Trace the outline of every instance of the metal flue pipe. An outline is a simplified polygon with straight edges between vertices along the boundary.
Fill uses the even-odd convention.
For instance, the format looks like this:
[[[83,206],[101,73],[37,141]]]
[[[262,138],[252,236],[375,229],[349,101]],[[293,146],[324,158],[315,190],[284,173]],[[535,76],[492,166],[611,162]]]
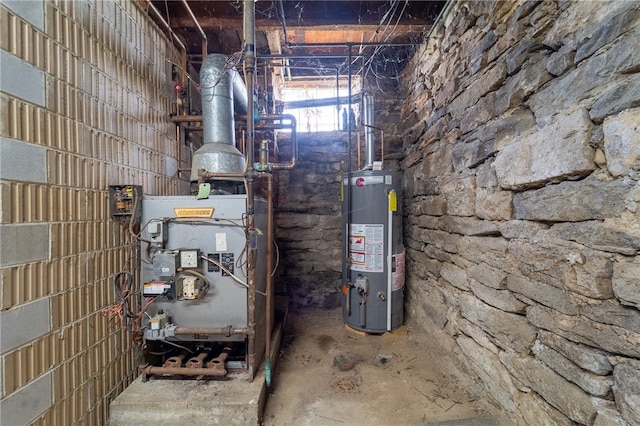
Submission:
[[[365,142],[366,160],[364,168],[366,170],[370,170],[373,168],[374,156],[374,129],[373,125],[374,119],[374,105],[373,96],[369,94],[365,94],[363,97],[363,121],[365,136]]]

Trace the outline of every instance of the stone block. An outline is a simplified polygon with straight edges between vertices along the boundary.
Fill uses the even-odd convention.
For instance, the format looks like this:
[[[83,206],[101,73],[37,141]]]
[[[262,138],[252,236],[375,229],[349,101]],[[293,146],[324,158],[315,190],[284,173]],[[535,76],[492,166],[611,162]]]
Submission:
[[[614,380],[613,391],[617,405],[623,419],[631,425],[640,424],[640,369],[630,363],[620,363],[615,366],[613,374]]]
[[[547,72],[547,58],[545,54],[538,53],[530,57],[528,62],[522,66],[520,71],[507,79],[502,87],[497,92],[495,110],[498,115],[502,114],[512,108],[520,107],[521,105],[525,104],[525,100],[551,79],[552,75]]]
[[[593,103],[590,110],[590,118],[595,122],[600,123],[607,117],[620,112],[626,109],[634,108],[640,106],[640,74],[636,73],[626,77],[613,86],[602,93]]]
[[[419,277],[425,280],[428,276],[435,277],[439,276],[441,266],[441,262],[430,258],[423,252],[417,250],[409,249],[407,251],[408,255],[408,262],[411,266],[409,269]]]
[[[519,273],[529,279],[542,282],[561,289],[567,289],[579,294],[596,299],[607,299],[613,296],[611,283],[612,265],[610,258],[601,252],[589,249],[578,244],[561,240],[545,235],[545,231],[540,231],[536,236],[535,243],[518,239],[512,239],[509,243],[509,252],[515,260]]]
[[[457,288],[464,290],[469,290],[469,281],[466,274],[465,270],[451,263],[442,263],[440,270],[440,276],[452,285]]]
[[[613,264],[613,272],[612,281],[613,291],[616,297],[621,303],[635,307],[640,309],[640,261],[636,260],[635,262],[617,262]]]
[[[468,168],[473,168],[494,154],[496,150],[494,139],[484,140],[476,139],[468,143],[459,143],[452,149],[452,157],[453,167],[456,172],[460,172]]]
[[[509,349],[521,353],[527,353],[530,349],[535,339],[536,329],[529,324],[524,316],[505,312],[486,304],[470,294],[465,293],[460,296],[460,309],[463,317],[478,326],[496,339],[497,345],[505,349]]]
[[[638,27],[638,22],[640,22],[640,10],[636,9],[622,10],[616,15],[607,17],[607,21],[606,25],[598,25],[591,36],[582,42],[578,44],[575,56],[575,62],[577,63],[592,55],[598,50],[607,44],[612,42],[622,34],[628,32],[631,28]]]
[[[463,353],[469,361],[474,372],[478,375],[489,392],[503,408],[510,412],[514,412],[516,408],[513,398],[517,391],[506,368],[502,364],[497,355],[487,350],[478,344],[471,338],[463,336],[458,336],[456,341]]]
[[[591,396],[574,384],[569,382],[539,361],[529,357],[522,357],[513,353],[501,352],[498,356],[507,369],[515,378],[540,395],[543,399],[573,420],[581,424],[591,424],[595,418],[597,412],[596,408],[600,400]]]
[[[615,75],[635,72],[640,62],[640,51],[637,47],[637,41],[640,36],[640,29],[635,29],[626,33],[613,42],[610,48],[602,51],[582,61],[575,69],[559,78],[553,79],[546,87],[532,95],[529,101],[529,105],[535,115],[540,126],[551,121],[553,116],[566,110],[586,99],[590,99],[594,94],[594,89],[607,85]]]
[[[458,96],[448,105],[447,111],[453,118],[460,118],[464,116],[467,109],[475,105],[484,96],[489,92],[497,90],[502,84],[506,76],[506,65],[502,62],[497,62],[480,75],[470,84],[462,90]]]
[[[468,260],[476,264],[483,263],[500,270],[507,271],[511,270],[514,266],[508,255],[508,247],[509,243],[506,239],[499,237],[485,237],[465,236],[460,239],[457,246],[459,254]]]
[[[447,214],[457,216],[473,216],[475,212],[475,176],[450,176],[445,179],[441,179],[440,184],[442,195],[447,199]]]
[[[521,239],[532,239],[538,232],[549,228],[548,225],[538,222],[519,220],[510,220],[505,222],[499,222],[498,227],[500,232],[503,237],[508,239],[512,239],[516,238]]]
[[[428,196],[424,198],[421,208],[421,212],[426,215],[437,216],[441,216],[447,214],[447,200],[442,196],[436,195],[434,196]]]
[[[619,305],[616,301],[610,300],[585,305],[580,308],[580,314],[583,316],[599,323],[609,324],[617,326],[634,332],[640,334],[640,310],[633,308]]]
[[[456,331],[450,334],[454,336],[460,335],[460,332],[470,337],[478,344],[492,353],[497,354],[500,350],[493,342],[492,337],[479,327],[462,317],[459,311],[451,309],[447,314],[447,326]]]
[[[523,420],[522,422],[518,421],[514,424],[536,425],[555,426],[575,426],[575,423],[562,413],[544,400],[544,399],[534,392],[520,393],[516,395],[516,401],[518,405],[518,410],[517,414],[521,416]]]
[[[514,195],[514,206],[516,219],[531,220],[549,222],[563,222],[583,221],[597,219],[604,219],[619,216],[626,210],[625,200],[634,189],[637,183],[630,179],[618,179],[605,182],[592,177],[579,181],[567,181],[554,185],[549,185],[539,189],[522,192]]]
[[[513,193],[509,191],[503,191],[496,189],[477,188],[476,193],[476,216],[482,219],[491,220],[510,220],[513,216]]]
[[[495,223],[490,221],[479,220],[475,218],[467,217],[445,216],[438,219],[438,225],[439,229],[449,232],[465,235],[473,235],[477,236],[484,235],[499,235],[498,229]]]
[[[634,221],[628,220],[615,220],[575,222],[573,223],[561,223],[553,225],[548,232],[554,237],[570,241],[574,241],[600,251],[612,252],[627,255],[635,255],[640,249],[640,217]]]
[[[584,370],[558,352],[550,348],[538,341],[533,346],[533,352],[537,359],[569,381],[577,385],[586,392],[595,396],[606,397],[611,391],[614,379],[610,376],[601,376]]]
[[[506,273],[498,269],[493,268],[483,263],[481,263],[467,268],[467,275],[471,278],[489,287],[496,289],[506,289]]]
[[[572,66],[574,62],[575,52],[569,49],[562,49],[555,52],[550,55],[547,62],[547,70],[551,75],[555,76],[559,76]]]
[[[508,189],[520,189],[556,180],[574,176],[584,176],[595,169],[594,157],[595,153],[589,144],[592,125],[585,110],[579,109],[558,119],[539,130],[528,133],[519,138],[515,138],[505,143],[502,151],[497,154],[494,164],[497,176],[501,187]]]
[[[474,280],[471,280],[470,288],[474,295],[489,305],[506,312],[511,312],[521,314],[525,312],[526,304],[515,298],[511,292],[506,290],[500,290],[485,286]]]
[[[538,339],[547,346],[555,350],[580,367],[599,375],[607,375],[614,369],[606,356],[608,355],[603,351],[583,344],[573,342],[553,333],[543,330],[539,330],[538,335]]]
[[[624,420],[618,410],[614,408],[614,404],[610,404],[610,406],[602,406],[598,407],[597,411],[597,415],[595,420],[592,426],[625,426],[629,424]]]
[[[629,174],[632,171],[636,171],[640,170],[640,108],[630,109],[615,116],[606,117],[603,124],[604,140],[604,149],[607,162],[607,168],[613,176],[621,176]]]
[[[640,334],[614,325],[602,324],[581,316],[569,316],[541,306],[532,306],[527,309],[527,320],[536,327],[542,328],[572,341],[594,347],[599,347],[607,351],[634,357],[640,357]]]
[[[466,114],[460,119],[460,129],[463,134],[467,133],[486,123],[496,116],[496,92],[490,92],[479,100],[474,106],[470,108]],[[493,146],[483,147],[484,151],[493,151]],[[479,152],[479,156],[485,155],[489,156],[485,153]]]
[[[571,298],[567,292],[560,289],[544,283],[532,281],[525,278],[519,277],[509,274],[506,280],[506,286],[511,291],[522,295],[534,301],[557,310],[566,314],[573,315],[577,315],[579,311],[578,307],[572,303]]]

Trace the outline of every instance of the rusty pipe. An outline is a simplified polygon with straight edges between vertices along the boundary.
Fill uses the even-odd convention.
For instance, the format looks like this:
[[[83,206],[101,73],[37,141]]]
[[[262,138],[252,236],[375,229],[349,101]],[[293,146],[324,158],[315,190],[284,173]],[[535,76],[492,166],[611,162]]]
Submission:
[[[225,362],[229,355],[231,351],[231,347],[225,347],[219,356],[218,356],[207,363],[207,367],[212,369],[223,370],[225,365]]]
[[[187,357],[187,353],[183,351],[179,355],[171,357],[166,360],[164,364],[164,367],[181,367],[183,360]]]
[[[199,23],[196,17],[188,4],[187,0],[181,0],[191,18],[192,19],[202,38],[202,60],[207,56],[207,48],[208,42],[207,37],[205,33]]]
[[[168,23],[163,17],[158,9],[149,1],[146,2],[147,6],[154,14],[158,20],[162,25],[169,32],[173,39],[179,46],[181,49],[181,65],[180,63],[181,71],[180,69],[181,82],[184,82],[186,79],[187,57],[186,52],[186,48],[182,41],[178,37],[172,29]]]
[[[227,373],[227,369],[209,368],[196,368],[174,367],[159,367],[150,365],[146,365],[140,366],[139,370],[141,374],[148,375],[177,375],[200,376],[205,376],[224,377]]]
[[[190,358],[187,362],[186,365],[187,368],[202,368],[204,364],[204,361],[210,353],[212,349],[206,348],[202,352],[195,357]]]
[[[177,115],[179,116],[175,116],[171,117],[171,121],[175,123],[196,122],[202,122],[203,120],[203,116],[201,115]]]
[[[272,274],[273,262],[273,246],[274,242],[273,219],[273,175],[269,173],[262,174],[267,178],[267,245],[266,262],[267,266],[266,287],[266,313],[265,358],[266,362],[270,363],[270,359],[271,337],[274,320],[273,287],[273,278]]]

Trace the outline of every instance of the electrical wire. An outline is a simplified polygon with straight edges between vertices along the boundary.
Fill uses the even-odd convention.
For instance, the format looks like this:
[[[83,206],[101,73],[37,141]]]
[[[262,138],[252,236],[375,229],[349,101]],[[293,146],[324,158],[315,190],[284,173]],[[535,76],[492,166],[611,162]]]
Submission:
[[[203,255],[201,258],[217,266],[235,281],[239,284],[247,288],[248,289],[249,288],[248,284],[243,281],[238,277],[232,273],[220,262],[208,257]],[[256,289],[255,292],[261,295],[266,296],[266,293],[263,292]]]
[[[131,332],[126,319],[131,317],[128,311],[128,304],[131,294],[131,290],[133,282],[133,275],[127,271],[121,271],[114,275],[113,282],[117,301],[101,310],[103,316],[110,320],[113,318],[117,317],[121,327],[126,327]],[[122,283],[122,277],[126,277],[126,281]]]

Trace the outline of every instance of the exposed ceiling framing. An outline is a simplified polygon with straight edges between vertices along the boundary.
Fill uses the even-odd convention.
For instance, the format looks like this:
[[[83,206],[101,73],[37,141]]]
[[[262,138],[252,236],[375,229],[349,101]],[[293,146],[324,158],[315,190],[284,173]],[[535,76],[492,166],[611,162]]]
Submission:
[[[370,72],[377,76],[396,76],[413,54],[415,46],[430,29],[444,5],[445,1],[414,1],[398,0],[376,1],[307,1],[263,0],[256,2],[256,50],[260,64],[271,64],[280,79],[301,79],[335,77],[336,71],[342,75],[347,73],[349,49],[351,53],[351,73]],[[230,55],[243,51],[243,1],[217,1],[187,0],[188,9],[182,0],[140,0],[141,5],[148,8],[150,3],[155,7],[186,48],[186,54],[197,68],[202,56],[203,46],[201,28],[206,36],[208,53],[222,53]]]

